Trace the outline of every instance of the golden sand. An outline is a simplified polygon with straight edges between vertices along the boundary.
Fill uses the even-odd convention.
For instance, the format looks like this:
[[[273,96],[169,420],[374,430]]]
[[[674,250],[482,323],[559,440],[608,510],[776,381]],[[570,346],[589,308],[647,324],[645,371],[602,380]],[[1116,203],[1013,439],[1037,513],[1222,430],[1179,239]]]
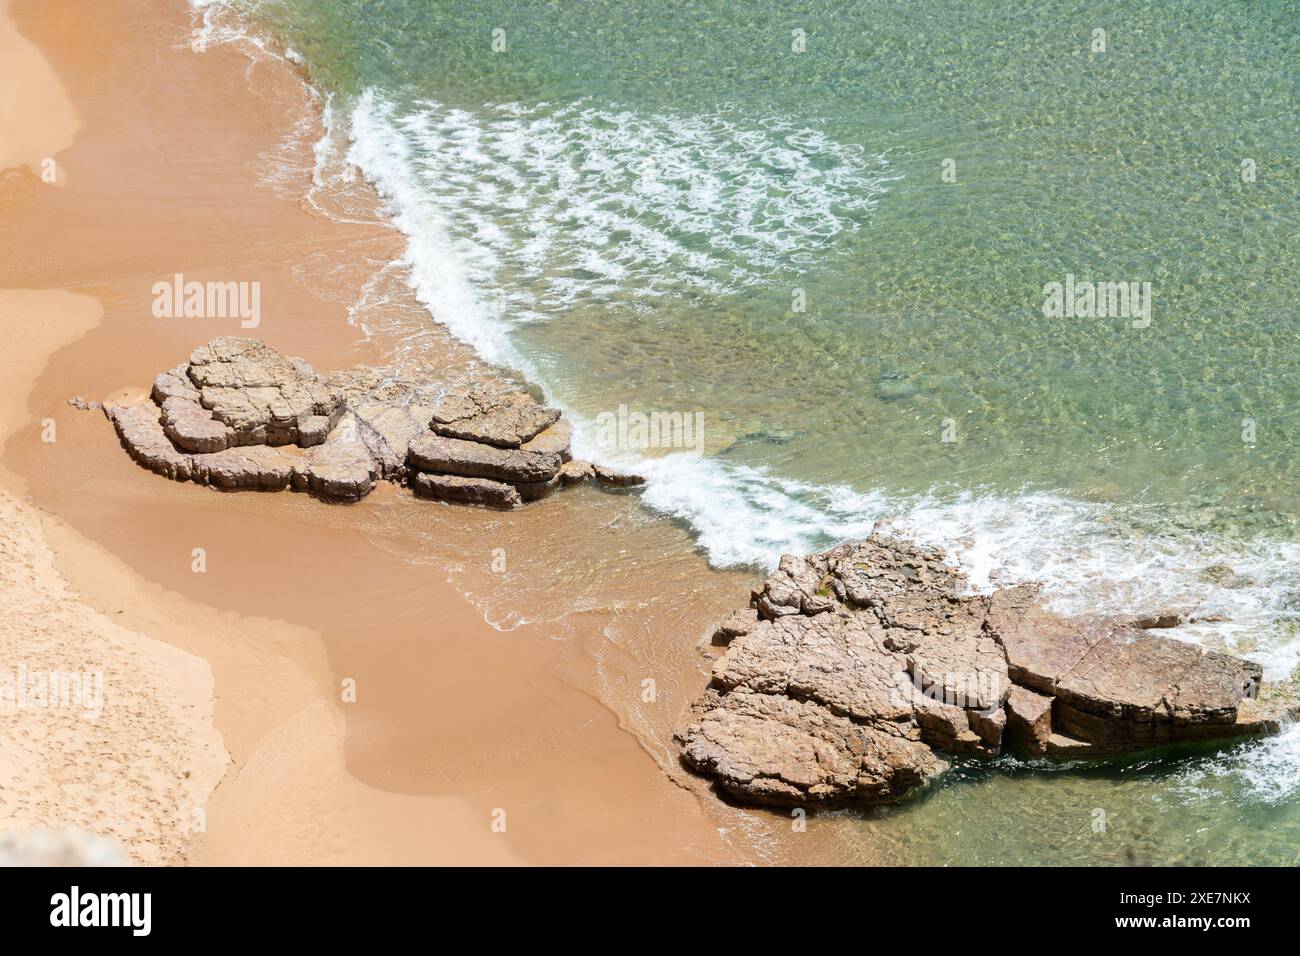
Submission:
[[[102,415],[66,404],[140,390],[212,335],[242,333],[218,322],[154,319],[150,309],[153,283],[173,277],[261,282],[263,322],[253,334],[324,369],[383,359],[384,349],[348,323],[346,307],[379,262],[399,254],[401,238],[384,224],[339,224],[260,182],[266,155],[280,148],[313,104],[299,77],[282,62],[250,62],[234,47],[189,51],[186,7],[134,0],[15,1],[10,10],[26,48],[37,51],[80,113],[80,128],[26,143],[20,163],[51,152],[68,177],[56,190],[29,169],[7,172],[0,184],[0,288],[28,289],[4,323],[11,368],[5,378],[5,540],[22,551],[27,609],[45,635],[80,633],[68,660],[90,659],[108,631],[131,653],[124,678],[141,706],[87,750],[62,723],[46,727],[45,751],[78,754],[58,766],[21,766],[21,790],[0,776],[4,806],[21,792],[24,822],[74,821],[118,837],[136,859],[211,863],[726,863],[754,858],[740,831],[766,823],[719,803],[675,768],[666,736],[704,680],[708,660],[696,647],[702,624],[736,603],[748,585],[741,575],[710,575],[684,531],[639,517],[634,500],[582,491],[527,509],[508,523],[495,513],[417,503],[406,491],[384,487],[357,506],[329,506],[301,495],[223,494],[154,477],[129,461]],[[123,769],[97,758],[125,736],[166,750]],[[97,802],[95,783],[118,769],[132,786],[112,807]],[[162,838],[161,822],[203,803],[202,828]],[[493,545],[509,551],[513,575],[488,596]],[[599,598],[581,614],[555,616],[585,594]],[[648,672],[663,690],[650,704],[641,689]],[[55,421],[57,441],[41,441],[44,419]],[[448,341],[446,362],[470,362]],[[485,615],[509,618],[511,630],[488,625]],[[24,713],[14,733],[37,732]]]

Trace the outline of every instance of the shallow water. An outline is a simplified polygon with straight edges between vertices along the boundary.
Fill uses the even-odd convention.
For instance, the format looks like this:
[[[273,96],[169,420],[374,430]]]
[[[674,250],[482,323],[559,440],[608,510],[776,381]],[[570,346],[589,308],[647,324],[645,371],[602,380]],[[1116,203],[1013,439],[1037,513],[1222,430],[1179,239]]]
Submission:
[[[327,94],[331,131],[317,147],[316,188],[325,193],[359,173],[378,188],[409,244],[403,260],[378,273],[360,317],[411,295],[484,358],[523,370],[583,425],[578,444],[595,457],[635,460],[651,479],[643,504],[683,525],[715,566],[765,567],[783,552],[825,546],[888,518],[909,535],[950,548],[979,587],[1035,577],[1061,609],[1173,606],[1232,618],[1177,633],[1261,659],[1270,678],[1286,677],[1300,658],[1295,400],[1300,390],[1296,169],[1295,4],[1139,3],[1098,14],[1085,3],[810,3],[794,14],[779,3],[590,3],[268,0],[249,5]],[[1300,846],[1296,751],[1290,737],[1150,763],[1033,773],[1009,761],[957,770],[926,798],[875,815],[829,817],[847,846],[867,837],[899,862],[1292,862]],[[620,407],[704,414],[704,456],[602,446],[597,417]],[[1150,316],[1046,317],[1044,286],[1067,279],[1151,283]],[[401,362],[428,362],[441,341],[398,321],[384,327]],[[656,667],[673,654],[657,641],[628,640],[591,653]],[[476,595],[502,621],[535,612],[532,587]],[[660,536],[642,530],[631,547],[653,567]],[[650,749],[664,752],[664,727],[639,728]],[[573,570],[538,572],[536,595]],[[1090,826],[1098,807],[1111,822],[1100,840]]]

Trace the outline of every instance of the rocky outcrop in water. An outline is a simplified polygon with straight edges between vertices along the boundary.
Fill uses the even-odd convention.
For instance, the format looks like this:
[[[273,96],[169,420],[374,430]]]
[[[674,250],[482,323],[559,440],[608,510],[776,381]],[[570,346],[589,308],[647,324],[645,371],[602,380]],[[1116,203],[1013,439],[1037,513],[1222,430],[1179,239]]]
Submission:
[[[640,480],[570,459],[571,427],[558,410],[542,406],[526,393],[479,385],[455,390],[437,383],[396,380],[374,369],[354,369],[322,375],[301,359],[289,357],[253,338],[220,337],[194,350],[187,362],[157,376],[148,401],[103,406],[129,455],[147,469],[178,481],[192,481],[219,489],[304,490],[328,499],[359,500],[380,480],[406,482],[421,497],[510,509],[545,497],[561,486],[589,479],[618,488]]]
[[[752,593],[750,608],[733,613],[716,629],[712,643],[728,648],[714,664],[709,686],[693,706],[689,724],[675,735],[685,765],[740,802],[781,806],[823,807],[891,801],[947,767],[941,754],[995,755],[1010,745],[1030,754],[1069,757],[1114,754],[1194,741],[1216,740],[1276,731],[1286,707],[1262,708],[1256,699],[1262,670],[1255,664],[1151,631],[1181,623],[1179,615],[1066,618],[1043,609],[1035,585],[999,589],[990,595],[969,594],[962,573],[945,563],[944,552],[880,535],[814,555],[782,557],[777,571]]]

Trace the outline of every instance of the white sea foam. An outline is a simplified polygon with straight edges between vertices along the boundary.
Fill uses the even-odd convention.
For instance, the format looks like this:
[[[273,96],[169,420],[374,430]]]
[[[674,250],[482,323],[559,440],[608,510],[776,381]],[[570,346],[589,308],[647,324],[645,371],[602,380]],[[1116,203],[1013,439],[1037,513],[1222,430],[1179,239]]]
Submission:
[[[614,109],[588,102],[564,105],[503,103],[472,113],[425,101],[401,109],[373,90],[345,111],[327,94],[324,100],[325,135],[315,144],[309,203],[330,216],[351,218],[347,195],[357,170],[378,189],[409,245],[401,261],[382,266],[357,303],[357,313],[402,273],[431,315],[487,359],[520,369],[547,387],[509,337],[513,324],[549,319],[581,301],[644,300],[693,290],[733,295],[823,257],[828,239],[863,226],[894,174],[885,158],[832,140],[800,123],[773,117],[746,126],[729,113],[692,117]],[[1081,502],[1050,494],[893,497],[834,485],[816,485],[719,460],[681,455],[608,461],[643,473],[650,479],[642,500],[648,507],[687,524],[714,565],[770,568],[782,553],[809,552],[868,532],[883,518],[899,533],[946,548],[980,590],[1025,580],[1043,581],[1051,605],[1062,611],[1131,611],[1170,607],[1231,619],[1179,627],[1176,636],[1239,650],[1264,664],[1269,679],[1288,675],[1300,658],[1297,619],[1300,546],[1284,542],[1234,543],[1160,525],[1135,509]],[[1189,786],[1202,774],[1239,776],[1262,801],[1291,799],[1300,786],[1300,733],[1296,730],[1188,770]],[[247,42],[253,52],[272,53],[266,43],[243,32],[228,0],[192,0],[205,43]],[[587,442],[591,427],[571,412],[579,428],[574,448],[585,457],[610,460]],[[1205,571],[1226,564],[1238,574],[1235,583],[1215,583]]]
[[[370,92],[362,96],[352,112],[350,127],[351,144],[346,160],[360,169],[384,199],[394,224],[408,239],[402,263],[409,269],[411,286],[418,300],[435,318],[489,361],[530,372],[529,364],[510,341],[501,314],[487,299],[488,287],[476,281],[491,256],[482,244],[467,236],[452,234],[449,225],[451,215],[444,204],[430,195],[426,181],[419,175],[420,149],[401,131],[392,105]]]
[[[509,338],[513,323],[547,318],[582,299],[654,296],[697,288],[734,293],[765,278],[802,251],[812,252],[837,232],[858,228],[889,181],[887,162],[780,119],[747,129],[722,116],[686,118],[607,109],[584,103],[563,106],[503,104],[475,114],[425,101],[401,110],[372,90],[352,110],[348,159],[379,189],[409,243],[405,258],[414,291],[432,315],[486,358],[539,376]],[[714,565],[771,567],[782,553],[805,552],[868,533],[881,518],[912,538],[946,547],[979,589],[1024,580],[1043,581],[1050,602],[1062,611],[1131,611],[1169,607],[1232,619],[1182,627],[1180,637],[1236,647],[1246,634],[1259,645],[1245,648],[1275,676],[1289,672],[1300,655],[1300,643],[1289,636],[1292,569],[1300,569],[1300,546],[1233,546],[1191,533],[1150,533],[1112,507],[1048,495],[891,498],[838,485],[814,485],[748,466],[692,456],[613,457],[590,444],[591,424],[570,410],[577,426],[576,453],[647,475],[646,506],[688,524]],[[1205,570],[1215,564],[1229,565],[1250,582],[1227,588],[1206,579]],[[655,157],[648,174],[643,157]]]
[[[1082,502],[1051,494],[892,497],[831,485],[817,485],[776,476],[760,468],[738,466],[688,455],[673,455],[629,465],[645,472],[650,482],[642,500],[650,507],[687,523],[714,564],[772,567],[783,553],[807,552],[869,533],[877,525],[923,543],[943,547],[968,574],[974,591],[1025,581],[1042,582],[1049,605],[1064,613],[1117,613],[1175,609],[1203,619],[1168,633],[1181,639],[1233,650],[1261,663],[1269,680],[1287,677],[1300,661],[1300,619],[1295,582],[1300,578],[1300,544],[1272,541],[1235,542],[1173,530],[1151,531],[1158,518],[1142,509]],[[1207,572],[1218,565],[1232,568],[1236,578],[1223,583]]]
[[[261,33],[248,27],[247,13],[256,4],[251,0],[188,0],[189,6],[194,15],[195,25],[184,45],[199,49],[225,44],[239,44],[251,53],[261,53],[281,56]],[[249,62],[256,61],[254,55]]]
[[[745,127],[721,115],[689,116],[622,110],[585,101],[564,105],[503,103],[470,112],[425,100],[400,108],[372,89],[360,97],[352,113],[352,160],[381,190],[407,227],[436,229],[442,257],[457,259],[461,280],[494,294],[491,313],[473,320],[517,323],[553,316],[580,301],[643,299],[695,290],[722,294],[800,271],[791,264],[825,247],[831,237],[862,227],[892,177],[887,160],[783,117],[759,118]],[[466,338],[471,320],[434,314]],[[408,231],[414,245],[427,237]]]
[[[735,293],[818,248],[838,232],[860,228],[892,176],[885,160],[778,117],[747,129],[726,116],[680,117],[574,104],[501,104],[473,113],[424,100],[403,109],[370,90],[341,118],[333,98],[324,99],[325,135],[314,145],[311,200],[355,180],[355,169],[378,190],[408,243],[403,259],[382,269],[362,294],[367,300],[400,271],[431,315],[488,360],[524,371],[546,388],[533,363],[510,341],[513,324],[548,318],[582,299],[652,297],[694,288]],[[1015,581],[1042,580],[1051,605],[1064,612],[1176,608],[1228,619],[1185,626],[1178,636],[1246,651],[1274,678],[1289,673],[1300,657],[1295,629],[1300,546],[1283,542],[1234,544],[1180,530],[1152,532],[1142,514],[1047,494],[890,497],[837,485],[817,485],[773,474],[765,469],[692,456],[613,457],[590,444],[591,425],[570,410],[578,428],[574,448],[580,455],[647,475],[646,506],[688,524],[713,565],[771,567],[782,553],[806,552],[867,533],[883,518],[899,533],[946,548],[980,590]],[[224,0],[195,0],[212,39],[233,40],[236,27],[212,16]],[[1215,584],[1204,571],[1225,564],[1238,574],[1232,586]]]
[[[1244,742],[1224,752],[1199,760],[1179,769],[1171,781],[1174,791],[1193,801],[1204,800],[1225,782],[1240,786],[1252,803],[1279,805],[1293,802],[1300,793],[1300,725],[1294,725],[1277,735]]]

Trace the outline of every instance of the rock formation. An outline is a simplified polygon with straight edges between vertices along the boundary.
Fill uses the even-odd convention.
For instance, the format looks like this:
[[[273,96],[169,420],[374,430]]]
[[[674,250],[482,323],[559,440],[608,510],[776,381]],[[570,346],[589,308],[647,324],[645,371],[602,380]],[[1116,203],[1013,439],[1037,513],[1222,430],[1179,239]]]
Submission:
[[[752,593],[750,608],[731,614],[715,631],[712,643],[728,648],[714,664],[710,685],[693,706],[689,724],[675,735],[685,766],[712,779],[719,790],[741,802],[781,806],[824,807],[888,801],[946,769],[940,753],[996,755],[1008,744],[1030,754],[1064,757],[1101,755],[1277,731],[1282,708],[1262,708],[1256,699],[1262,672],[1256,664],[1149,631],[1182,623],[1178,615],[1064,618],[1042,608],[1035,585],[1000,589],[990,595],[968,594],[963,574],[945,563],[945,553],[877,534],[812,556],[783,556],[776,572]]]
[[[395,380],[374,369],[354,369],[323,376],[301,359],[287,357],[256,339],[220,337],[194,350],[187,362],[157,376],[148,401],[103,406],[132,459],[160,475],[222,489],[305,490],[328,499],[357,500],[369,493],[378,479],[407,482],[419,496],[509,509],[545,497],[558,487],[589,479],[616,488],[639,483],[640,479],[570,459],[571,427],[557,409],[541,406],[527,393],[479,385],[456,390],[433,383]]]

